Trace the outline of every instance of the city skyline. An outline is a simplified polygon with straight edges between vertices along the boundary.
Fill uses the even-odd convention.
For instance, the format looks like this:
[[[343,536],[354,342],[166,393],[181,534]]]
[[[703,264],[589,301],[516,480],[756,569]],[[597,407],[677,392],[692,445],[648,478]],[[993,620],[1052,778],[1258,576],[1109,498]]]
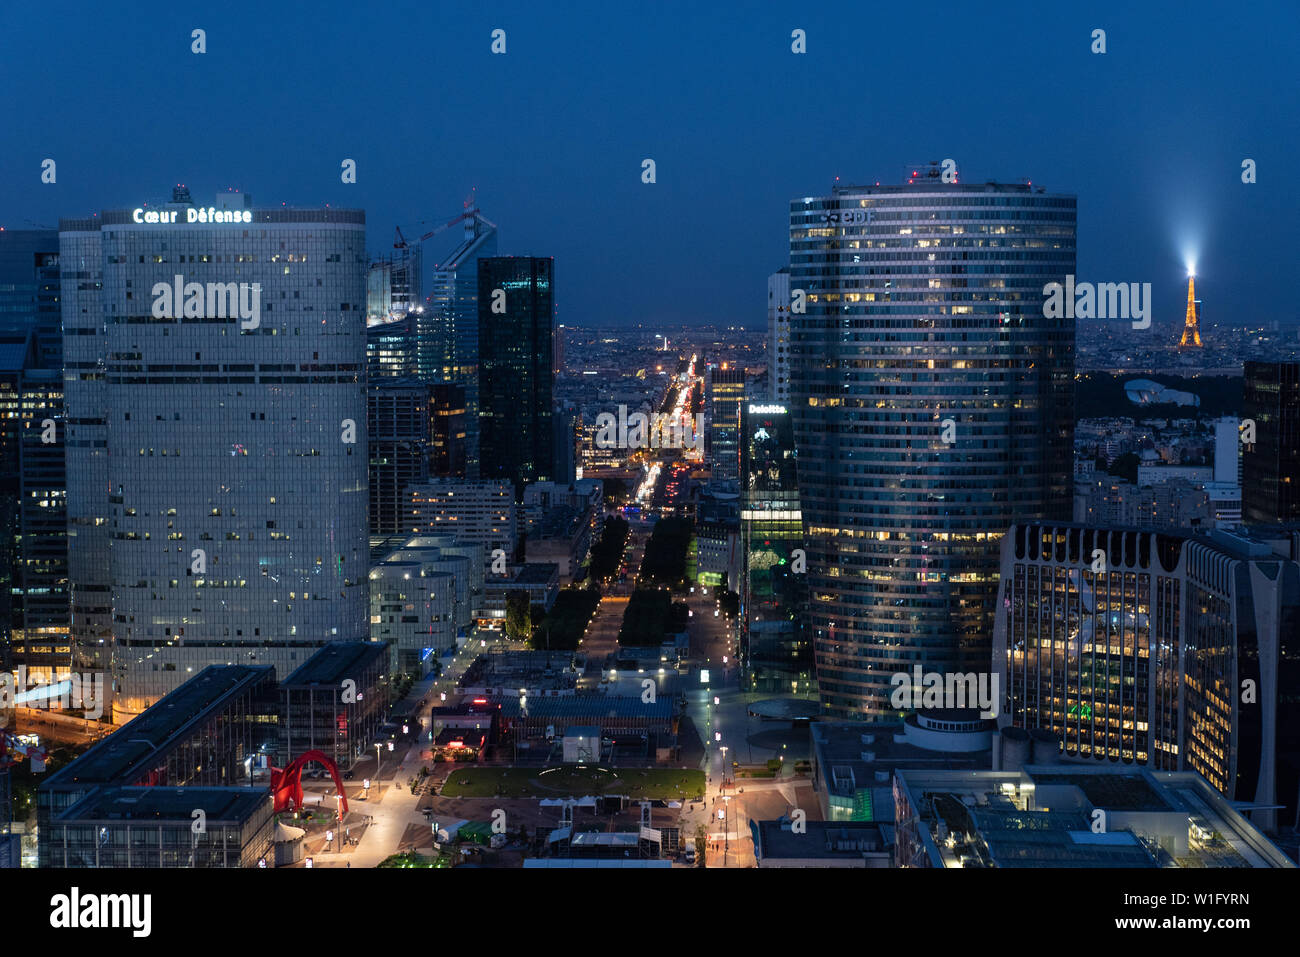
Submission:
[[[969,902],[992,914],[1016,900],[1031,917],[1002,941],[1060,938],[1056,898],[1069,899],[1077,935],[1112,928],[1237,929],[1272,921],[1300,863],[1300,316],[1295,297],[1296,12],[1277,0],[1236,8],[1099,5],[761,6],[474,6],[228,5],[216,11],[143,0],[125,9],[0,13],[0,125],[15,145],[0,160],[0,472],[0,873],[24,867],[13,911],[54,928],[131,929],[177,942],[226,910],[237,938],[274,940],[310,910],[245,906],[240,876],[212,895],[202,875],[238,869],[356,873],[325,913],[345,945],[408,915],[437,928],[478,912],[455,896],[427,897],[409,870],[589,870],[605,896],[631,871],[768,870],[731,916],[772,923],[778,897],[832,912],[819,886],[859,887],[847,870],[983,870]],[[928,921],[956,899],[877,882],[884,920]],[[551,896],[504,894],[491,899],[535,931],[556,925]],[[548,924],[514,914],[527,896],[541,900]]]

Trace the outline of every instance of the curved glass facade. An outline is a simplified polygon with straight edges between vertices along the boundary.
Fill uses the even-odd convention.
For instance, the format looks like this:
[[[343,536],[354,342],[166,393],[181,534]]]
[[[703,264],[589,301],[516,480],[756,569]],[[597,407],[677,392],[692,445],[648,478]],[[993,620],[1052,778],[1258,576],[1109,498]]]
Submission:
[[[831,196],[794,200],[790,211],[790,401],[800,459],[800,492],[808,544],[809,610],[823,710],[835,716],[878,718],[889,713],[890,676],[920,664],[928,670],[988,671],[1000,537],[1013,522],[1044,517],[1069,518],[1071,493],[1074,320],[1043,318],[1043,287],[1075,271],[1076,199],[1021,185],[926,184],[836,188]]]

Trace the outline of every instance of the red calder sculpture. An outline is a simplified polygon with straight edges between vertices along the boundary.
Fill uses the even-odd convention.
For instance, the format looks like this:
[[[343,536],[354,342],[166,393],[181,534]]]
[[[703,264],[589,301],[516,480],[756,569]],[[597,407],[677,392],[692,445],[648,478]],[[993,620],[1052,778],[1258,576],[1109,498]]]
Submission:
[[[340,805],[339,810],[340,816],[348,814],[348,803],[345,789],[336,765],[329,757],[319,750],[311,750],[296,758],[283,769],[271,768],[271,787],[274,799],[274,809],[277,813],[303,807],[303,791],[301,783],[301,770],[309,762],[314,761],[324,766],[330,773],[338,789]]]

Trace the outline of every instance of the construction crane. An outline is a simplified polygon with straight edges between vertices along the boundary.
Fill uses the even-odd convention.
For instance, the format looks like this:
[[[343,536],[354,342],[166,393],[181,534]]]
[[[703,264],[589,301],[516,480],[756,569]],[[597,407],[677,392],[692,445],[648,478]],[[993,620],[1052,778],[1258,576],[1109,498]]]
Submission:
[[[421,244],[449,228],[467,219],[478,217],[481,212],[477,207],[467,210],[460,215],[445,223],[436,227],[415,240],[416,245]],[[399,226],[395,228],[395,240],[393,245],[394,249],[404,250],[411,245],[404,236]]]
[[[416,246],[421,244],[449,228],[468,219],[481,219],[481,210],[477,207],[475,193],[471,192],[464,202],[462,214],[441,225],[437,226],[420,237],[415,242]],[[410,245],[399,227],[395,227],[395,235],[394,248],[401,250],[407,249]],[[490,225],[495,225],[485,220]]]

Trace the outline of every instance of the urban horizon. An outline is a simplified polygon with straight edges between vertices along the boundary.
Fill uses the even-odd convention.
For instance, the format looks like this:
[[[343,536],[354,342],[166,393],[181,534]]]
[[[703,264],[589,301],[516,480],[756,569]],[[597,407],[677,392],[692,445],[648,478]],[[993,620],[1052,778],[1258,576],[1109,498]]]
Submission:
[[[429,909],[406,870],[767,870],[747,903],[848,900],[842,870],[985,870],[972,902],[1027,901],[1033,929],[1057,934],[1049,893],[1082,903],[1081,929],[1254,929],[1276,923],[1300,862],[1300,321],[1290,283],[1297,187],[1285,161],[1299,144],[1281,31],[1261,4],[1221,23],[1196,3],[1171,16],[1147,9],[869,10],[844,3],[738,14],[668,2],[662,9],[352,11],[330,0],[312,14],[253,7],[233,22],[146,0],[136,22],[93,8],[46,29],[28,9],[3,15],[17,46],[0,67],[13,92],[0,113],[22,148],[0,159],[0,454],[0,867],[29,873],[22,902],[56,938],[71,930],[183,940],[217,870],[341,870],[399,917]],[[880,891],[901,917],[928,918],[932,895]],[[402,57],[393,40],[428,42],[428,57]],[[554,921],[554,904],[499,901]],[[123,54],[147,34],[152,64]],[[1135,876],[1097,885],[1096,868]]]

